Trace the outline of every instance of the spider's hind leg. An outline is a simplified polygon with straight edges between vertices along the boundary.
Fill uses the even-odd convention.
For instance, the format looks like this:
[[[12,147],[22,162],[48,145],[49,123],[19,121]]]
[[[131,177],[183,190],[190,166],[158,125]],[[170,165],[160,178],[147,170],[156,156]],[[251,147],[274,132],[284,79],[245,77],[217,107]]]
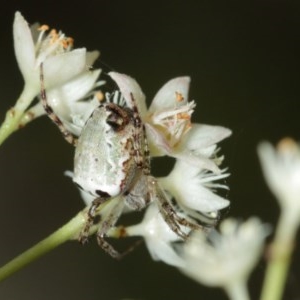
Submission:
[[[88,240],[90,234],[90,230],[94,223],[95,218],[97,214],[97,208],[108,199],[100,197],[93,200],[93,201],[86,214],[86,221],[85,225],[81,231],[79,235],[78,239],[81,244],[86,244]]]

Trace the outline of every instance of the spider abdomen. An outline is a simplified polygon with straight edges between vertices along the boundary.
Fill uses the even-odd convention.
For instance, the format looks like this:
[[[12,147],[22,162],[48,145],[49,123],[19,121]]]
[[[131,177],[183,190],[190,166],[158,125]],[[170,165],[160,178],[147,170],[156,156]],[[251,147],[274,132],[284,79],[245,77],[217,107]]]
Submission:
[[[74,166],[74,174],[73,181],[87,192],[95,196],[99,196],[106,195],[106,197],[113,197],[125,193],[130,187],[137,170],[137,165],[134,158],[133,138],[134,126],[130,113],[117,105],[112,103],[107,103],[100,106],[95,110],[86,123],[82,131],[75,151]]]

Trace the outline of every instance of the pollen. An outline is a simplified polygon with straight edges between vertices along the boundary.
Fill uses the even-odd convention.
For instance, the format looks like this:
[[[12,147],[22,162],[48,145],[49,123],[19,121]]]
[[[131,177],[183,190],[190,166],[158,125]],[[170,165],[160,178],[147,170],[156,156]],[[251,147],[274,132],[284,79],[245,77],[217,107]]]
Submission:
[[[279,151],[280,152],[284,153],[285,152],[296,152],[298,147],[297,148],[297,143],[291,138],[289,137],[287,137],[283,139],[278,143],[277,148]]]
[[[176,96],[176,100],[177,102],[181,102],[184,101],[184,98],[182,94],[178,92],[175,91]]]
[[[66,38],[68,45],[69,46],[73,46],[74,44],[74,39],[70,37],[68,37]]]
[[[95,93],[95,96],[99,102],[103,102],[104,98],[104,94],[100,91],[99,91]]]
[[[186,120],[190,120],[190,115],[187,113],[178,113],[177,115],[178,119]]]

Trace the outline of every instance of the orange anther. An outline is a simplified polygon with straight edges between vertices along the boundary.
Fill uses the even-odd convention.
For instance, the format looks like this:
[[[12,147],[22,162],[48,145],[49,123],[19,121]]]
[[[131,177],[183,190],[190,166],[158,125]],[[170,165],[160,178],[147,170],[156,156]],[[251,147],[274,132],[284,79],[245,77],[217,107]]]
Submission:
[[[66,39],[62,39],[64,40],[61,40],[61,43],[64,49],[68,48],[69,45],[67,40]]]
[[[298,148],[298,146],[296,142],[291,138],[289,137],[285,137],[278,143],[277,148],[279,151],[280,152],[296,152]]]
[[[73,46],[74,42],[74,39],[70,37],[67,37],[66,39],[68,43],[69,46]]]
[[[178,113],[177,116],[179,119],[190,120],[190,115],[187,113]]]
[[[100,91],[99,91],[95,93],[95,95],[98,101],[101,102],[104,100],[104,94]]]
[[[183,95],[180,93],[175,91],[176,96],[176,100],[179,102],[182,102],[184,99]]]

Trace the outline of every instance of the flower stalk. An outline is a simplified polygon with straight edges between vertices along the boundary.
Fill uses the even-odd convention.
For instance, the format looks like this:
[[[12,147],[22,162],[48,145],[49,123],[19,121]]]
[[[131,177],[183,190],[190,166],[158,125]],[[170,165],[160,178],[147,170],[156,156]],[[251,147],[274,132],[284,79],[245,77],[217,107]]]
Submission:
[[[258,152],[261,162],[262,168],[267,184],[277,199],[281,209],[281,213],[275,234],[275,238],[270,248],[266,273],[261,296],[261,300],[278,300],[282,297],[293,250],[297,232],[300,222],[300,207],[299,203],[300,185],[300,147],[295,141],[289,138],[285,138],[279,142],[276,148],[266,142],[260,144],[258,148]]]
[[[225,290],[230,300],[250,300],[248,289],[245,282],[243,281],[237,281],[232,284],[225,287]]]
[[[288,226],[289,220],[283,213],[279,220],[278,228],[273,242],[270,247],[268,263],[261,295],[261,300],[281,300],[284,290],[287,276],[290,265],[291,260],[291,256],[293,252],[294,246],[294,238],[290,235],[286,236],[284,235],[286,226]]]
[[[0,146],[6,139],[6,138],[10,136],[18,127],[19,122],[21,118],[23,115],[23,111],[17,110],[14,108],[12,108],[7,111],[5,119],[3,123],[0,128]]]

